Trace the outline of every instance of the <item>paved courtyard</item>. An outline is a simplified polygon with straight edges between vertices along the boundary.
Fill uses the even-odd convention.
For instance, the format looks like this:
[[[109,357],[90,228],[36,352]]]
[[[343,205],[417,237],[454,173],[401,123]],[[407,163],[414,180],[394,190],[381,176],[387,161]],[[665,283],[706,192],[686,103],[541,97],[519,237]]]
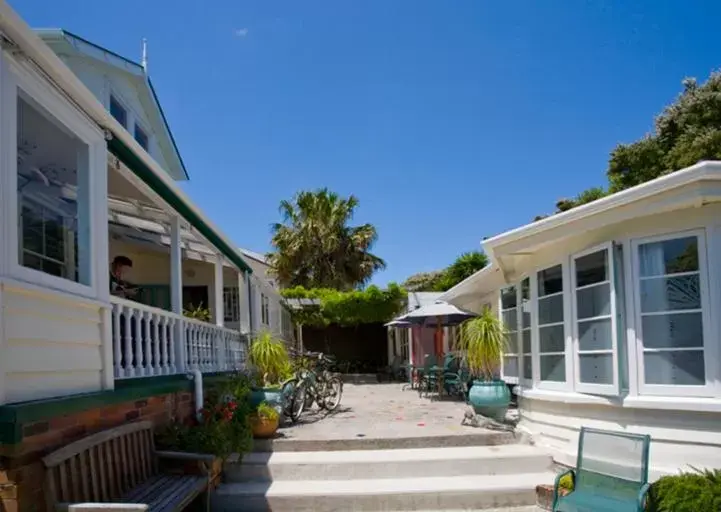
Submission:
[[[424,396],[420,397],[417,391],[404,388],[403,383],[355,384],[346,383],[344,386],[341,404],[337,410],[330,414],[314,406],[311,411],[305,412],[298,423],[294,425],[287,424],[278,431],[280,438],[291,440],[384,439],[397,439],[440,436],[465,436],[477,434],[490,433],[489,429],[461,425],[467,406],[461,399],[453,398],[436,399]]]

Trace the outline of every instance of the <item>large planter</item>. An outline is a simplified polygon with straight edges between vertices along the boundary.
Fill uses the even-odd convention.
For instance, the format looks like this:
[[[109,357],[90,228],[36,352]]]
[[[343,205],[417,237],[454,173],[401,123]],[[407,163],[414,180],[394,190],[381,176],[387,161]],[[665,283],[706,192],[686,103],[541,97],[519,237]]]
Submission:
[[[251,390],[249,399],[250,401],[250,405],[254,408],[263,402],[267,402],[270,406],[280,406],[282,402],[281,395],[281,388],[257,388]]]
[[[469,393],[469,402],[473,407],[476,413],[500,421],[504,421],[510,402],[510,393],[504,381],[497,380],[489,381],[474,380]]]
[[[279,425],[279,419],[278,417],[271,419],[253,414],[250,417],[250,421],[253,437],[257,439],[265,439],[272,438],[277,430]]]

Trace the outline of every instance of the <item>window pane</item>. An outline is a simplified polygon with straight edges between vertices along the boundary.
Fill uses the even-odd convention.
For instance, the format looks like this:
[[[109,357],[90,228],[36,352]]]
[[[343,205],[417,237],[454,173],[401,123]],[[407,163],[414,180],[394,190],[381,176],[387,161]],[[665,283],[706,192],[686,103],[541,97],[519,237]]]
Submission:
[[[523,359],[523,373],[524,379],[531,380],[532,378],[532,357],[530,356],[524,356]]]
[[[524,330],[522,333],[523,352],[526,353],[531,353],[531,331],[529,330]]]
[[[554,352],[565,352],[565,346],[564,325],[555,325],[557,326],[543,327],[539,327],[539,337],[540,351],[541,353]]]
[[[699,271],[698,254],[698,241],[696,236],[687,237],[639,245],[640,273],[642,277],[657,276],[684,272]]]
[[[579,354],[580,372],[580,381],[584,383],[597,384],[613,384],[613,358],[611,354]]]
[[[645,382],[649,384],[666,385],[705,385],[705,372],[703,351],[675,351],[648,353],[644,353]]]
[[[580,287],[608,280],[607,255],[607,250],[606,249],[575,259],[576,282],[576,286]]]
[[[505,351],[506,353],[513,354],[518,353],[518,331],[507,331],[507,341],[506,345],[507,347]]]
[[[701,308],[700,282],[699,275],[689,275],[677,277],[663,277],[640,280],[641,306],[642,312],[658,312]]]
[[[579,351],[612,350],[612,338],[611,319],[596,320],[583,322],[578,322],[579,346]]]
[[[111,96],[110,101],[110,113],[123,127],[127,128],[127,113],[125,109],[115,97]]]
[[[521,311],[522,315],[521,319],[522,323],[522,327],[527,328],[531,326],[531,314],[530,291],[530,278],[524,278],[521,283]]]
[[[562,277],[562,265],[558,265],[538,272],[538,293],[539,297],[556,293],[562,292],[563,288]]]
[[[542,381],[565,382],[566,378],[565,371],[565,355],[550,355],[544,356],[542,355],[540,359],[540,378]]]
[[[611,306],[610,303],[610,283],[604,284],[583,289],[576,291],[577,297],[577,318],[582,319],[587,318],[591,318],[610,315]]]
[[[149,141],[148,136],[143,129],[136,124],[135,127],[135,131],[134,135],[136,140],[140,145],[142,147],[147,151],[148,149],[148,145]]]
[[[502,320],[507,330],[515,330],[517,327],[517,316],[516,309],[506,311],[502,312]]]
[[[703,347],[703,329],[702,312],[692,313],[642,316],[642,330],[643,344],[645,348],[684,348]]]
[[[18,224],[18,234],[21,265],[70,280],[90,284],[90,258],[88,197],[89,153],[87,146],[76,138],[49,115],[45,113],[31,101],[19,96],[17,100],[17,152],[18,198],[21,215]]]
[[[506,309],[515,308],[517,305],[517,294],[515,286],[512,286],[501,290],[501,308]]]
[[[511,356],[504,357],[503,375],[507,377],[518,377],[518,358]]]
[[[538,321],[540,325],[563,322],[564,318],[563,303],[563,295],[557,295],[550,297],[542,298],[538,300],[538,308],[539,316]]]

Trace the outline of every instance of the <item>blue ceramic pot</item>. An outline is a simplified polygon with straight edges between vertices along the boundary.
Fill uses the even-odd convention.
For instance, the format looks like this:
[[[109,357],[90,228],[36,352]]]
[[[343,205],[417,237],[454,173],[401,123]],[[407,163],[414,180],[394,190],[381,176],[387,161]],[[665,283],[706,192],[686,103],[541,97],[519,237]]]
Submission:
[[[260,403],[265,402],[272,406],[280,406],[281,402],[281,392],[280,388],[257,388],[251,390],[249,399],[251,407],[257,407]]]
[[[488,381],[474,380],[470,390],[468,400],[473,407],[476,413],[500,421],[504,420],[509,406],[511,397],[507,385],[502,381],[498,380]]]

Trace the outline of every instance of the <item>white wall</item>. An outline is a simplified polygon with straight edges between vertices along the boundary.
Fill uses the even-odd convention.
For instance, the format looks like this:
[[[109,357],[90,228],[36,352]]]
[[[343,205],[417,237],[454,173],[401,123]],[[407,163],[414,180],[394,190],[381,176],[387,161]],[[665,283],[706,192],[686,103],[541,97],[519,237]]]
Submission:
[[[5,401],[9,403],[102,390],[102,342],[103,338],[102,309],[99,303],[59,293],[19,284],[0,283],[1,304],[0,321],[4,334],[4,343],[0,370],[4,371],[4,385]]]

